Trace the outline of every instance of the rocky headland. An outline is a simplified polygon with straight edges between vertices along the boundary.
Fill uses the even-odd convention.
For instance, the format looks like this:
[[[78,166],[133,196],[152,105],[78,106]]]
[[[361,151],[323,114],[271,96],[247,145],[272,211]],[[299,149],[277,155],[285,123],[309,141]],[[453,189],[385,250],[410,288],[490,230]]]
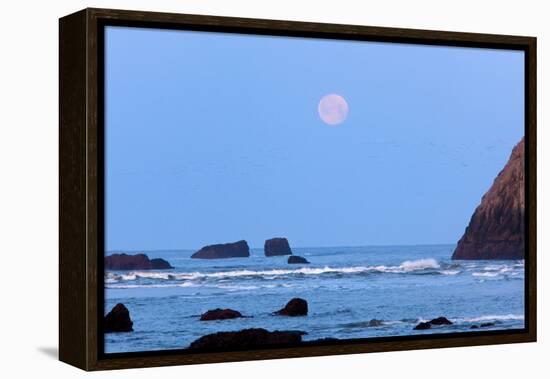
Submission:
[[[508,161],[504,168],[498,175],[487,193],[482,197],[480,205],[476,209],[468,225],[453,254],[451,259],[460,260],[520,259],[525,257],[525,184],[524,169],[525,165],[524,138],[514,148]]]

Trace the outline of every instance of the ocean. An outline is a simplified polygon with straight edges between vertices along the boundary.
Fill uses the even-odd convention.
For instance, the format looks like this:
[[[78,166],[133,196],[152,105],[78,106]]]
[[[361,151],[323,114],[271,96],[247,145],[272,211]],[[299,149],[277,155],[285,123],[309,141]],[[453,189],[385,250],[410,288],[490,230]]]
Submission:
[[[249,328],[264,328],[268,330],[300,330],[308,333],[302,337],[306,341],[329,337],[343,339],[397,336],[438,333],[471,332],[471,326],[489,322],[494,325],[475,330],[520,329],[524,327],[524,261],[451,261],[454,245],[293,248],[293,253],[308,259],[311,265],[287,265],[288,256],[265,257],[262,249],[251,249],[251,257],[213,260],[190,259],[193,250],[146,251],[149,258],[165,258],[175,269],[152,271],[105,271],[105,314],[120,301],[129,309],[135,331],[128,333],[109,333],[105,335],[105,353],[182,349],[201,336],[221,331],[233,331]],[[303,317],[288,317],[271,315],[296,296],[308,301],[309,313]],[[201,314],[214,308],[231,308],[251,317],[216,321],[198,321]],[[413,330],[414,325],[440,316],[448,318],[454,324],[421,331]],[[383,323],[370,323],[374,319]]]

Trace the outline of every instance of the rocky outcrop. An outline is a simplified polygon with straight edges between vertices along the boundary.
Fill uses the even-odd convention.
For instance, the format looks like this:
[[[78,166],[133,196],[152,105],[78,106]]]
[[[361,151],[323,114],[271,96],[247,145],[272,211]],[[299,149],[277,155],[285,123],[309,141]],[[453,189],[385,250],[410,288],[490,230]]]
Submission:
[[[200,320],[201,321],[222,320],[238,318],[243,317],[241,313],[237,311],[230,309],[224,309],[216,308],[218,309],[210,310],[201,315]]]
[[[266,257],[274,256],[287,255],[293,255],[287,239],[285,238],[273,238],[265,241],[264,246],[264,252]]]
[[[306,259],[300,256],[290,255],[287,262],[289,264],[309,264],[310,262]]]
[[[203,247],[192,255],[191,258],[206,259],[218,259],[227,258],[246,257],[250,257],[249,246],[245,240],[241,240],[233,243],[218,244],[210,245]]]
[[[220,332],[203,336],[191,343],[189,349],[222,349],[245,348],[249,348],[268,345],[293,345],[301,343],[304,332],[296,331],[269,331],[259,328],[252,328],[239,331],[227,332]]]
[[[303,316],[307,315],[308,311],[308,305],[306,300],[299,298],[292,298],[285,306],[285,307],[273,313],[276,315],[289,316],[295,317],[293,316]]]
[[[168,261],[165,260],[161,258],[155,258],[150,260],[152,268],[155,269],[171,269],[173,268]]]
[[[118,303],[104,318],[104,333],[119,332],[129,332],[133,331],[133,322],[131,321],[130,314],[128,310],[122,303]]]
[[[431,328],[431,324],[428,322],[421,322],[415,326],[414,329],[415,330],[426,330]]]
[[[494,322],[486,322],[488,323],[483,323],[479,325],[473,325],[469,328],[471,329],[475,329],[484,328],[493,327],[497,324]]]
[[[468,225],[453,254],[451,259],[468,260],[501,259],[524,259],[525,251],[525,224],[524,220],[525,198],[525,180],[524,176],[525,156],[524,138],[514,148],[510,158],[504,168],[498,175],[490,189],[483,197],[480,204],[475,211]]]
[[[171,269],[173,268],[165,259],[157,258],[150,260],[147,255],[143,254],[130,255],[122,253],[123,254],[113,254],[104,258],[104,268],[108,270],[141,270],[164,269]]]
[[[427,322],[421,322],[413,328],[415,329],[413,330],[424,330],[431,329],[432,326],[437,326],[450,325],[454,324],[451,321],[444,317],[439,317]]]

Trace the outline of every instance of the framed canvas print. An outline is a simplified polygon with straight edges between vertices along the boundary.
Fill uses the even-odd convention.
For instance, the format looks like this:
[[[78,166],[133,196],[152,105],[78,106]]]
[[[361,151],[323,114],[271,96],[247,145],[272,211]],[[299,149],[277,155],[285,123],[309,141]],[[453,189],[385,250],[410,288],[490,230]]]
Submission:
[[[523,342],[536,341],[536,39],[525,37],[97,9],[87,9],[60,19],[60,360],[84,369],[93,370]]]

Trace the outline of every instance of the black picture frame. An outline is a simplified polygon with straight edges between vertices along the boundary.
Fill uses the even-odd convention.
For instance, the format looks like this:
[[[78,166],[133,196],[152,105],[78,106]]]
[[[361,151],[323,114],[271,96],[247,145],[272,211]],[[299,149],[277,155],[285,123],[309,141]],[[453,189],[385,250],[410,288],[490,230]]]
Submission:
[[[97,370],[314,356],[511,343],[536,341],[536,66],[536,37],[497,35],[284,21],[89,8],[59,19],[59,87],[60,167],[59,302],[59,360],[86,370]],[[193,351],[177,350],[133,353],[103,354],[102,320],[104,315],[103,244],[104,138],[103,134],[104,94],[104,27],[111,25],[171,29],[351,40],[518,50],[525,52],[525,170],[526,184],[525,328],[521,330],[482,331],[459,333],[333,341],[247,350],[221,351]]]

